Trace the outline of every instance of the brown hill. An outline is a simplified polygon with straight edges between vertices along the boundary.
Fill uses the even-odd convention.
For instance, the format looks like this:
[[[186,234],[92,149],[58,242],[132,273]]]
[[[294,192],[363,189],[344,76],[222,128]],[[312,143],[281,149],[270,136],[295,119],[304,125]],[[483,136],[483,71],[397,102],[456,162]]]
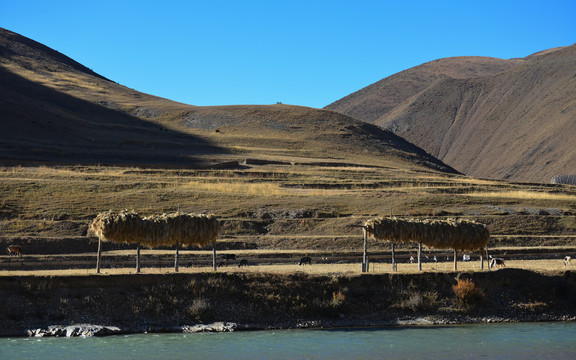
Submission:
[[[373,122],[407,139],[467,175],[523,181],[549,182],[553,175],[573,172],[576,167],[575,149],[570,141],[576,134],[576,78],[573,73],[576,66],[576,46],[543,51],[520,60],[500,60],[501,68],[494,67],[482,76],[453,76],[430,83],[423,89],[417,89],[409,96],[395,103],[388,97],[382,101],[392,103],[393,108],[383,109],[378,117],[375,112],[371,114]],[[419,83],[419,76],[411,80],[407,79],[405,84]],[[367,89],[373,100],[366,100],[378,102],[376,95]],[[472,61],[470,67],[476,66],[477,62]]]
[[[403,166],[432,168],[452,172],[453,170],[415,146],[388,131],[335,112],[287,105],[199,107],[179,103],[141,93],[110,81],[71,59],[36,42],[4,29],[0,29],[0,160],[17,162],[28,161],[56,161],[80,163],[117,163],[157,165],[199,166],[254,157],[286,161],[333,161],[372,164],[392,163]]]
[[[576,66],[576,45],[532,57],[505,72],[484,78],[446,80],[436,84],[400,105],[377,121],[379,125],[389,129],[422,147],[434,155],[468,175],[526,181],[547,182],[556,174],[571,173],[576,169],[575,149],[571,141],[576,134],[576,78],[573,73]]]
[[[468,57],[455,57],[436,60],[408,69],[383,79],[343,98],[325,107],[327,109],[343,113],[364,121],[373,123],[404,101],[426,89],[437,82],[447,79],[461,79],[481,77],[498,73],[507,70],[523,60],[507,60],[485,57]]]

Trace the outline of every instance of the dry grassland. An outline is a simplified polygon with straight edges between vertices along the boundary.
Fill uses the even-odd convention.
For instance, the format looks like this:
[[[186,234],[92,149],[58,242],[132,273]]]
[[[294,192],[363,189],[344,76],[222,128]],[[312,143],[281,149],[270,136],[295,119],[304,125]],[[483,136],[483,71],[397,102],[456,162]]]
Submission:
[[[280,274],[303,273],[314,275],[361,275],[361,263],[354,264],[316,264],[300,266],[296,264],[268,265],[252,265],[240,268],[234,265],[218,267],[216,272],[223,273],[261,273]],[[96,274],[96,269],[79,269],[32,271],[0,271],[0,276],[88,276],[97,275],[101,276],[125,274],[136,274],[135,268],[115,268],[113,269],[103,269],[101,274]],[[405,274],[415,274],[425,272],[454,272],[453,262],[448,261],[435,264],[422,263],[422,271],[419,271],[416,263],[410,264],[402,263],[397,265],[397,271],[392,271],[391,263],[371,263],[368,274],[390,274],[394,273]],[[528,270],[536,272],[557,272],[576,269],[574,265],[565,266],[562,259],[544,260],[506,260],[506,268]],[[484,270],[481,270],[479,261],[459,261],[458,266],[458,272],[481,271],[496,271],[497,269],[489,270],[485,261]],[[211,266],[198,267],[180,267],[178,273],[192,274],[197,273],[214,273]],[[173,268],[159,268],[147,267],[141,269],[140,274],[175,274]]]
[[[408,168],[374,167],[362,162],[355,166],[333,166],[268,164],[238,169],[148,169],[121,167],[65,167],[0,167],[0,237],[25,237],[31,241],[85,236],[82,231],[98,212],[110,210],[133,209],[144,216],[180,210],[195,213],[213,213],[223,221],[223,230],[220,236],[221,250],[246,249],[256,248],[273,253],[292,251],[295,256],[351,250],[361,252],[361,235],[358,228],[349,227],[376,216],[389,215],[412,217],[453,217],[476,220],[489,225],[497,246],[543,246],[574,246],[576,233],[576,187],[535,184],[518,184],[448,175]],[[360,259],[357,264],[316,264],[304,267],[289,265],[261,265],[245,268],[221,268],[217,271],[236,271],[338,273],[360,274]],[[562,264],[548,263],[507,261],[507,266],[539,270],[562,269]],[[423,271],[453,271],[452,262],[436,264],[424,263]],[[391,271],[390,264],[373,263],[372,273],[386,273]],[[459,271],[479,270],[479,264],[459,262]],[[87,270],[52,271],[45,274],[93,274]],[[398,272],[417,271],[416,265],[400,263]],[[181,268],[181,272],[212,271],[211,268]],[[296,215],[292,217],[287,213],[304,211],[323,215]],[[389,245],[369,244],[371,249],[387,250]],[[165,273],[171,269],[142,269],[143,273],[154,271]],[[110,254],[131,256],[134,251],[119,252]],[[103,270],[111,272],[132,270]]]
[[[466,195],[473,197],[496,198],[523,199],[551,200],[576,201],[576,195],[551,193],[547,192],[526,191],[522,191],[517,191],[488,192],[473,192]]]

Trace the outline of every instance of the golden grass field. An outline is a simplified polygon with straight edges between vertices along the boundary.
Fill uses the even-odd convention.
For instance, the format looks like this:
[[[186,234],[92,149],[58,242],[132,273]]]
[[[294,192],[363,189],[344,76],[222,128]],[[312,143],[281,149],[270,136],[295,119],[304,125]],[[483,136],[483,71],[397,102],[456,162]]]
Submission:
[[[149,169],[122,167],[49,166],[0,168],[0,239],[4,244],[24,238],[25,244],[45,243],[47,247],[58,239],[86,237],[84,230],[97,213],[109,210],[133,209],[144,216],[180,210],[195,213],[213,213],[221,219],[222,227],[218,250],[239,252],[233,246],[250,245],[251,251],[275,253],[292,251],[295,258],[302,255],[327,254],[342,251],[361,251],[361,231],[349,225],[359,224],[375,216],[392,214],[401,217],[440,218],[451,217],[469,219],[487,224],[492,236],[490,248],[509,247],[550,249],[555,247],[576,248],[576,186],[517,183],[445,174],[408,167],[360,166],[257,165],[242,169],[203,170],[199,169]],[[316,264],[300,267],[293,265],[261,265],[244,268],[225,267],[218,270],[229,272],[291,272],[302,271],[317,274],[360,274],[360,257],[357,264]],[[507,261],[507,266],[541,271],[564,270],[561,260]],[[96,272],[91,270],[25,271],[0,271],[0,275],[90,275]],[[449,261],[434,265],[424,262],[423,271],[453,271],[453,263]],[[375,262],[370,273],[391,273],[391,265]],[[479,264],[458,262],[458,271],[479,270]],[[416,272],[416,265],[399,263],[398,272]],[[187,268],[181,265],[180,272],[212,271],[211,268]],[[134,269],[103,269],[108,273],[131,273]],[[388,245],[371,243],[370,248],[388,252]],[[109,254],[133,256],[133,250],[116,250]],[[169,268],[156,269],[143,267],[142,272],[172,272]],[[171,252],[154,250],[159,254]]]

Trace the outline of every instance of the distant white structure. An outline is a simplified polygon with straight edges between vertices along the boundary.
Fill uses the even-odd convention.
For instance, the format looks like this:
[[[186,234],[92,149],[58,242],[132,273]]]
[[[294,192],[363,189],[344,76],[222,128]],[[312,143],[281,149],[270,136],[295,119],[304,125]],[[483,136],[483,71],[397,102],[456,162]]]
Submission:
[[[556,175],[552,177],[551,183],[554,184],[561,184],[576,185],[576,175]]]

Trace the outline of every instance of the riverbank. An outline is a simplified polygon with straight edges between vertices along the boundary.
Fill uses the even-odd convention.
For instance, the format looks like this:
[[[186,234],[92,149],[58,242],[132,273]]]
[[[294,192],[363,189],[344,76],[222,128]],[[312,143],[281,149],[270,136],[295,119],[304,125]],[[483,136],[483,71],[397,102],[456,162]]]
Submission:
[[[0,301],[3,311],[0,315],[0,336],[27,336],[27,330],[46,329],[51,325],[98,324],[119,328],[119,333],[174,332],[200,324],[234,323],[233,330],[296,328],[451,324],[483,322],[530,321],[574,321],[576,317],[576,272],[568,271],[543,273],[514,269],[503,269],[496,271],[405,274],[333,275],[242,273],[155,274],[45,277],[37,276],[0,277]]]

